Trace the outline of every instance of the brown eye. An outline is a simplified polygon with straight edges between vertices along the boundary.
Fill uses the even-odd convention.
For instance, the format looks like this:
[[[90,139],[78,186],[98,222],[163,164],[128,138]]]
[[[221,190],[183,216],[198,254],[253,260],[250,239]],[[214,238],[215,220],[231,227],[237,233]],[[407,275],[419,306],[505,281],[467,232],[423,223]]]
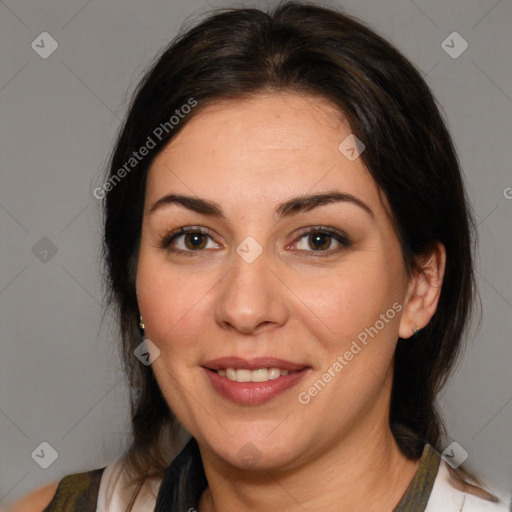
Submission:
[[[170,252],[185,254],[199,253],[203,253],[205,249],[218,249],[220,246],[214,242],[211,233],[203,228],[190,226],[186,226],[172,232],[162,237],[159,243],[159,247]]]
[[[199,233],[189,233],[183,235],[185,244],[186,247],[191,250],[203,249],[206,245],[207,239],[206,235]]]
[[[295,243],[297,251],[319,255],[322,253],[330,254],[351,246],[350,238],[341,232],[335,231],[331,229],[317,227],[302,233],[302,234]]]
[[[332,236],[324,233],[317,233],[309,235],[308,239],[309,243],[309,246],[313,249],[321,250],[325,250],[329,249],[332,241]]]

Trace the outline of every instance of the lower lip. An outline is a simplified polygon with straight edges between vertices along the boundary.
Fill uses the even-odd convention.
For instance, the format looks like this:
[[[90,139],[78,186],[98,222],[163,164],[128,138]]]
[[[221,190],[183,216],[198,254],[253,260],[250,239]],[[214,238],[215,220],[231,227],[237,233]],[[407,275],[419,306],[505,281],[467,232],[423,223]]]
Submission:
[[[258,405],[269,401],[298,383],[304,376],[308,369],[306,368],[293,374],[283,375],[275,379],[264,382],[240,382],[232,381],[225,377],[221,376],[215,371],[205,368],[203,368],[214,388],[220,395],[236,403],[244,405]]]

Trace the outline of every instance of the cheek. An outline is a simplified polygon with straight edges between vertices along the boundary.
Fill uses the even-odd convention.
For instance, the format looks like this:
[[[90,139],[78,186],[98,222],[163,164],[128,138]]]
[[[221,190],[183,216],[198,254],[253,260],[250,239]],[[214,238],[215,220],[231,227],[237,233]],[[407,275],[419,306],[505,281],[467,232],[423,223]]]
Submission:
[[[314,408],[330,419],[335,431],[343,421],[336,406],[325,411],[325,403],[342,403],[345,410],[356,414],[379,397],[388,384],[398,333],[401,306],[399,292],[394,283],[393,273],[388,271],[384,276],[381,271],[359,268],[354,273],[342,272],[336,276],[331,275],[325,281],[328,285],[321,287],[311,279],[303,282],[300,293],[304,300],[295,306],[300,309],[296,314],[306,328],[321,345],[321,351],[314,351],[319,354],[317,371],[300,389],[310,397]]]
[[[311,330],[316,332],[318,339],[328,340],[336,349],[355,339],[368,328],[373,326],[378,322],[377,328],[388,333],[398,329],[398,305],[393,310],[393,305],[401,300],[400,287],[396,285],[398,281],[395,270],[391,268],[384,270],[381,266],[366,262],[365,266],[357,263],[345,266],[337,272],[330,271],[323,276],[317,276],[313,279],[301,279],[297,284],[297,295],[301,300],[296,303],[302,318],[307,321]],[[381,315],[384,315],[385,328],[382,327]]]
[[[146,325],[146,336],[150,339],[164,352],[179,351],[183,354],[193,349],[198,342],[200,333],[205,334],[202,323],[206,317],[206,311],[208,307],[208,291],[212,289],[215,283],[214,277],[205,273],[201,275],[187,273],[180,271],[180,267],[172,266],[141,250],[138,266],[137,283],[137,296],[140,310]]]

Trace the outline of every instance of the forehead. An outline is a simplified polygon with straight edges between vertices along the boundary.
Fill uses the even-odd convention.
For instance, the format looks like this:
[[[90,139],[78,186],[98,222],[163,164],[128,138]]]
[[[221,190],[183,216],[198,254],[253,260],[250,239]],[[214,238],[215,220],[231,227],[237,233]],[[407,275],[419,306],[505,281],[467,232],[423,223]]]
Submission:
[[[377,187],[360,157],[351,162],[337,147],[351,134],[350,126],[340,110],[322,98],[291,93],[257,94],[243,99],[218,101],[199,109],[154,161],[148,175],[146,196],[149,203],[170,192],[196,195],[234,206],[243,205],[247,208],[269,207],[292,196],[329,190],[337,190],[358,196],[365,202],[373,204],[376,209],[383,206]]]

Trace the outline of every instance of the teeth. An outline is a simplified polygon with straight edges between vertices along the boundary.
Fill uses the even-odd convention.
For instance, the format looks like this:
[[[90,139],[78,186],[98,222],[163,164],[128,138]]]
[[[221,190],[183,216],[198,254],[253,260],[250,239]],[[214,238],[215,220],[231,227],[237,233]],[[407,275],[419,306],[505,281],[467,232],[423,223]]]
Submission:
[[[241,382],[265,382],[269,380],[277,379],[278,377],[296,373],[296,371],[291,371],[284,369],[280,369],[276,367],[271,368],[260,368],[255,370],[226,368],[226,370],[222,369],[217,370],[217,372],[220,376],[224,376],[232,381]]]
[[[274,379],[278,378],[281,374],[281,370],[278,368],[270,368],[268,371],[268,378],[270,379]]]

